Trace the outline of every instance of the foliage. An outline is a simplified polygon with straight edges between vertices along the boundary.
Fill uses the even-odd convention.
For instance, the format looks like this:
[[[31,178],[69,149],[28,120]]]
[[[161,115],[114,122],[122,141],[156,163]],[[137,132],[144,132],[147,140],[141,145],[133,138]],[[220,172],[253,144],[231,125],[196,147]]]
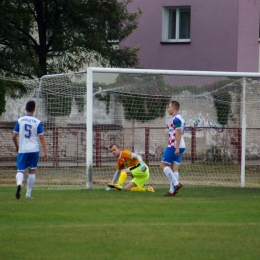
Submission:
[[[212,92],[212,93],[214,100],[214,104],[217,112],[217,116],[219,124],[224,125],[228,124],[227,123],[230,112],[231,104],[231,96],[229,93],[230,89],[232,91],[238,91],[238,89],[237,84],[233,84],[235,80],[231,79],[226,79],[228,80],[223,80],[217,81],[212,84],[206,84],[200,87],[192,86],[174,86],[174,94],[179,94],[183,92],[184,91],[188,91],[193,94],[201,94],[207,92]]]
[[[220,80],[222,81],[217,81],[212,84],[206,84],[198,87],[198,86],[187,85],[171,86],[173,89],[173,94],[177,95],[180,94],[185,91],[189,91],[190,93],[198,95],[207,92],[212,92],[222,88],[223,87],[231,83],[233,81],[231,80]]]
[[[6,94],[6,87],[3,80],[0,80],[0,117],[6,110],[5,108],[6,104],[5,96]]]
[[[142,11],[132,12],[128,12],[127,6],[132,0],[91,0],[86,1],[78,0],[48,0],[44,1],[40,0],[1,0],[0,5],[0,67],[8,76],[17,75],[29,78],[40,77],[47,74],[53,74],[70,71],[78,71],[84,64],[88,64],[94,61],[99,62],[101,66],[135,67],[138,63],[137,55],[138,47],[128,48],[130,47],[116,48],[113,43],[122,41],[130,35],[133,30],[137,28],[137,20]]]
[[[116,94],[119,102],[123,104],[125,119],[128,120],[136,120],[144,122],[155,119],[159,117],[163,117],[165,115],[165,111],[166,107],[169,102],[169,98],[161,96],[162,97],[155,96],[134,94],[124,93],[120,93],[106,92],[106,95],[96,94],[95,96],[98,100],[106,102],[106,111],[109,115],[109,108],[111,97],[111,95]]]
[[[227,90],[222,90],[216,93],[213,93],[214,100],[214,104],[216,108],[218,121],[221,125],[226,125],[228,120],[229,115],[231,106],[231,96]]]
[[[71,111],[72,102],[72,98],[69,96],[58,95],[54,95],[50,93],[46,93],[45,91],[44,98],[47,105],[46,107],[46,111],[49,116],[69,116]],[[55,91],[55,87],[54,85],[54,89]]]
[[[137,94],[133,94],[129,95],[119,94],[118,97],[119,101],[123,104],[124,109],[125,119],[130,120],[136,120],[144,122],[146,121],[155,119],[159,117],[163,117],[165,114],[166,107],[169,102],[168,98],[161,97],[161,98],[150,96],[141,96]]]
[[[47,78],[43,79],[43,83],[41,89],[42,95],[45,100],[47,115],[52,116],[69,116],[71,112],[73,98],[74,98],[78,107],[79,112],[83,112],[85,103],[86,85],[84,84],[74,82],[73,83],[69,77],[64,77],[62,82],[62,86],[54,83]]]
[[[96,94],[95,96],[99,101],[103,101],[106,102],[106,110],[107,114],[109,114],[109,110],[111,95],[110,93],[105,93],[107,94],[103,96],[100,94]]]
[[[13,99],[20,98],[27,93],[25,86],[20,82],[18,81],[8,80],[4,80],[6,88],[6,94],[11,96]]]
[[[125,118],[127,120],[137,120],[143,122],[155,119],[159,117],[163,117],[165,114],[166,107],[170,99],[170,95],[167,92],[167,87],[162,76],[163,75],[141,75],[120,74],[117,79],[116,83],[107,85],[103,84],[95,84],[95,88],[102,88],[105,92],[96,94],[95,96],[98,100],[106,102],[107,112],[109,114],[109,107],[111,95],[117,95],[117,100],[123,105]],[[118,86],[122,90],[117,91]]]
[[[23,84],[17,81],[7,80],[0,79],[0,116],[7,110],[5,109],[6,103],[6,95],[10,95],[13,99],[20,98],[26,93],[26,89]]]
[[[78,111],[81,112],[83,112],[84,111],[85,99],[84,97],[86,93],[86,84],[82,83],[80,83],[72,82],[72,95],[75,99],[76,103],[78,107]],[[78,94],[79,93],[81,94]]]

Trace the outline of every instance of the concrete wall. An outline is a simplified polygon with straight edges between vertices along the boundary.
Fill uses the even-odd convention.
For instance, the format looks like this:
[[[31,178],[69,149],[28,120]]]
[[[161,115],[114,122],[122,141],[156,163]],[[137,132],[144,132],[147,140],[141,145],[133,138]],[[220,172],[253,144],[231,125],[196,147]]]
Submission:
[[[94,100],[94,110],[93,119],[95,125],[117,125],[123,127],[124,131],[122,131],[123,136],[120,135],[120,131],[108,130],[104,132],[102,136],[104,144],[106,144],[108,147],[112,140],[119,143],[123,142],[124,146],[129,148],[141,154],[144,154],[145,132],[145,127],[157,128],[150,131],[150,149],[149,153],[152,155],[160,155],[163,150],[166,146],[168,141],[168,137],[165,123],[168,116],[165,111],[165,117],[159,118],[145,122],[142,122],[134,120],[126,120],[124,117],[124,112],[122,104],[115,100],[112,95],[110,105],[109,114],[106,113],[106,103],[98,100]],[[181,108],[180,112],[186,120],[188,126],[193,126],[196,120],[200,118],[201,124],[208,126],[209,121],[217,125],[217,118],[214,106],[210,100],[205,99],[200,101],[191,102],[176,96],[175,98],[180,100]],[[67,126],[73,128],[73,125],[84,125],[86,121],[86,110],[83,114],[78,112],[77,105],[75,101],[73,103],[70,116],[65,117],[47,118],[45,111],[43,100],[34,98],[37,102],[37,117],[44,122],[47,128],[55,125],[62,126]],[[7,97],[7,111],[0,116],[0,124],[14,124],[19,117],[25,115],[25,105],[28,100],[32,98],[32,94],[17,100]],[[67,143],[74,139],[71,136],[73,131],[68,129],[66,132],[68,136],[63,135],[59,136],[59,143],[64,144],[59,148],[66,151],[66,157],[75,153],[74,149],[66,149],[70,146]],[[198,132],[198,145],[200,142],[204,145],[203,151],[209,148],[214,142],[210,136],[206,138],[204,134]],[[187,149],[187,153],[190,154],[191,149],[190,145],[191,141],[191,132],[187,132],[186,135]],[[86,146],[84,133],[83,132],[81,145]],[[53,142],[53,141],[51,138],[48,142],[51,147]],[[84,151],[84,147],[78,149]],[[52,132],[48,132],[48,135],[52,134]]]
[[[106,103],[98,100],[94,100],[94,114],[93,116],[95,125],[116,125],[122,127],[123,131],[108,129],[102,133],[103,145],[108,147],[112,140],[116,142],[123,142],[124,146],[129,148],[141,154],[145,153],[144,147],[145,139],[145,127],[150,128],[150,148],[149,153],[152,155],[159,155],[163,150],[167,144],[168,139],[165,124],[167,116],[166,111],[164,117],[155,119],[144,123],[136,120],[126,120],[124,116],[123,106],[112,95],[110,105],[109,114],[106,113]],[[230,130],[218,131],[213,126],[220,126],[217,122],[217,116],[215,107],[211,99],[204,98],[190,99],[188,93],[182,93],[178,96],[173,98],[179,100],[181,105],[180,114],[185,118],[187,127],[193,127],[195,121],[199,119],[200,121],[196,135],[197,156],[206,157],[206,153],[212,146],[216,146],[229,149],[229,155],[237,156],[238,150],[236,145],[231,146],[231,138],[236,139],[237,131]],[[65,133],[59,137],[59,142],[62,143],[61,152],[65,152],[67,156],[73,156],[75,152],[84,155],[86,150],[85,133],[84,129],[80,130],[79,134],[80,140],[79,142],[80,146],[78,150],[69,149],[70,145],[68,142],[73,142],[75,130],[71,129],[75,125],[84,125],[86,121],[86,111],[79,113],[76,102],[74,100],[70,115],[67,117],[60,117],[50,120],[45,113],[45,106],[42,99],[37,99],[33,98],[37,101],[37,117],[44,122],[46,126],[50,126],[54,123],[64,126],[69,126]],[[260,90],[258,81],[250,80],[248,82],[246,97],[247,131],[247,155],[256,156],[260,153],[260,144],[258,130],[259,130],[260,120],[259,114],[260,108],[259,102]],[[6,124],[13,125],[17,119],[25,114],[25,103],[35,95],[32,93],[28,96],[14,100],[8,96],[6,98],[7,103],[6,108],[6,112],[0,116],[0,125]],[[228,127],[240,128],[241,124],[241,103],[232,103],[232,111],[234,118],[228,122]],[[185,134],[185,138],[187,146],[186,155],[190,157],[191,151],[191,144],[192,134],[190,128]],[[237,101],[237,93],[231,93],[233,102]],[[53,143],[50,130],[48,143],[51,147]],[[207,127],[207,129],[200,128]]]

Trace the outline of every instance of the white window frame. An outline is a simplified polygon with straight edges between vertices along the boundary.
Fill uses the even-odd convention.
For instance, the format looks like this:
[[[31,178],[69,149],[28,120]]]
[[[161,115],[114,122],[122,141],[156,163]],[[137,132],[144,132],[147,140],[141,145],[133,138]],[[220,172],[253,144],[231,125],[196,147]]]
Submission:
[[[162,10],[162,42],[176,42],[180,43],[182,42],[187,43],[185,42],[190,42],[190,39],[180,39],[179,37],[180,35],[179,31],[180,15],[180,10],[186,9],[191,10],[190,6],[188,7],[184,6],[186,7],[163,7]],[[176,39],[169,39],[168,35],[169,31],[170,10],[175,9],[176,11]]]

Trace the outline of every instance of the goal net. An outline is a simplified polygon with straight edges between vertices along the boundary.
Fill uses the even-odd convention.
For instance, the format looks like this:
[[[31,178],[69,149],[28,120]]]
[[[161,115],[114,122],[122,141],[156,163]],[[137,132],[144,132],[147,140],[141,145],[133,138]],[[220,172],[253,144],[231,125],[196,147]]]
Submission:
[[[116,160],[108,147],[115,142],[123,149],[130,149],[141,155],[150,168],[150,178],[147,184],[155,187],[168,187],[169,183],[159,166],[162,154],[168,142],[167,125],[170,119],[166,109],[171,100],[177,100],[180,104],[180,113],[186,121],[185,135],[186,149],[179,169],[181,182],[186,186],[260,187],[260,157],[259,121],[258,112],[260,108],[259,100],[260,90],[259,74],[247,73],[242,74],[236,73],[142,70],[120,69],[90,68],[85,72],[45,76],[41,78],[40,82],[23,81],[31,97],[37,101],[37,109],[36,116],[43,121],[46,138],[50,155],[50,161],[40,160],[37,178],[37,185],[49,187],[87,187],[106,187],[107,183],[111,181],[115,172]]]

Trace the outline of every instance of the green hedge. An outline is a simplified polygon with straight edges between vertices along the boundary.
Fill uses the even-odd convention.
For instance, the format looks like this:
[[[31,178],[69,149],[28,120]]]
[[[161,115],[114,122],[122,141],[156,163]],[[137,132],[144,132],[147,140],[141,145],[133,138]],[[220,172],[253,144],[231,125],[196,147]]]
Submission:
[[[6,95],[10,95],[13,99],[20,98],[27,92],[26,89],[22,83],[17,81],[8,80],[0,79],[0,117],[6,110]]]

